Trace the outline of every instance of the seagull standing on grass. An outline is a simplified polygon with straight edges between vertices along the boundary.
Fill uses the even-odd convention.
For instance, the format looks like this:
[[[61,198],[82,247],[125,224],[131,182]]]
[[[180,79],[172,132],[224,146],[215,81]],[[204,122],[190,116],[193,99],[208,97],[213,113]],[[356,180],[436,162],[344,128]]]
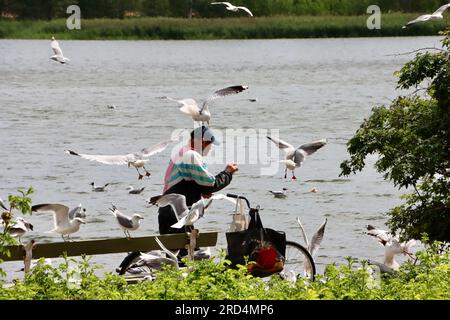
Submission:
[[[131,235],[130,235],[129,231],[134,231],[138,229],[140,225],[140,221],[145,218],[138,214],[135,214],[131,217],[128,216],[120,212],[115,205],[112,204],[112,208],[109,209],[114,216],[115,216],[117,221],[119,225],[123,230],[125,235],[128,239],[131,239]]]
[[[208,125],[211,118],[211,114],[209,110],[208,105],[212,100],[230,95],[237,94],[243,91],[248,89],[248,86],[242,85],[232,86],[222,89],[216,91],[203,102],[201,109],[195,100],[191,98],[187,98],[179,100],[168,97],[162,97],[169,100],[174,101],[182,105],[180,111],[191,116],[194,121],[201,122],[203,125],[205,121]]]
[[[128,167],[134,167],[139,175],[138,179],[141,180],[143,177],[138,168],[143,168],[145,172],[145,176],[151,176],[150,172],[145,168],[146,163],[150,160],[148,158],[152,156],[165,150],[170,143],[178,141],[180,137],[178,136],[177,138],[162,142],[155,145],[151,147],[142,149],[141,151],[123,155],[95,155],[83,154],[70,150],[66,150],[65,152],[71,155],[75,155],[87,160],[99,162],[104,164],[113,165],[128,165]]]
[[[394,236],[384,230],[378,229],[371,225],[367,225],[368,235],[375,237],[381,245],[383,245],[385,249],[384,261],[384,265],[394,270],[398,270],[400,266],[398,262],[395,259],[395,255],[403,254],[411,256],[412,254],[410,251],[411,247],[416,244],[416,240],[410,240],[407,242],[400,242],[399,238],[398,236]]]
[[[69,211],[69,209],[67,206],[59,204],[39,204],[32,207],[32,212],[53,212],[54,223],[54,227],[55,228],[45,233],[59,233],[64,241],[69,240],[71,234],[78,232],[81,224],[85,224],[85,222],[82,218],[78,217],[79,213],[79,207],[76,208]],[[67,235],[67,239],[64,238],[64,235]]]
[[[449,3],[442,6],[433,13],[432,14],[428,14],[422,15],[413,20],[408,22],[407,24],[402,27],[404,29],[416,23],[429,21],[434,20],[442,20],[444,11],[445,11],[450,7],[450,3]]]
[[[169,194],[165,195],[161,195],[153,197],[149,199],[149,203],[160,207],[164,207],[170,205],[175,213],[177,218],[178,222],[170,227],[179,229],[185,226],[191,226],[204,215],[204,213],[208,208],[214,200],[220,200],[225,199],[235,204],[236,200],[228,197],[222,194],[218,194],[211,196],[206,202],[203,198],[193,204],[189,210],[186,204],[186,196],[179,194]]]
[[[287,176],[287,171],[288,169],[292,171],[292,179],[296,179],[294,172],[295,168],[300,167],[304,161],[307,156],[311,155],[321,148],[327,144],[327,140],[325,139],[320,140],[302,145],[296,149],[290,144],[282,140],[267,136],[267,138],[276,144],[279,148],[285,152],[285,160],[281,160],[280,162],[286,164],[285,175],[285,179]]]
[[[236,12],[240,10],[244,10],[245,11],[251,16],[253,16],[252,12],[247,8],[242,6],[235,6],[228,2],[214,2],[210,4],[216,5],[214,4],[221,4],[225,5],[227,10],[231,11]]]
[[[62,64],[64,64],[71,60],[70,59],[64,56],[62,51],[57,40],[53,37],[52,36],[51,47],[55,54],[49,58]]]

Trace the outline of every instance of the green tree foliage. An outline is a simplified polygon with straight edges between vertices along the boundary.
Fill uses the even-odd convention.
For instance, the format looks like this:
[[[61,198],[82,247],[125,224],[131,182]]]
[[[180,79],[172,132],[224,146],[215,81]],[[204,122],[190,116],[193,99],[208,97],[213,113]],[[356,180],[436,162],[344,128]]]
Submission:
[[[191,10],[194,17],[212,18],[217,17],[233,17],[246,16],[245,12],[229,12],[221,5],[211,5],[212,0],[84,0],[0,0],[0,12],[12,12],[18,14],[19,18],[28,19],[46,19],[61,18],[66,16],[65,11],[68,5],[75,4],[80,6],[84,18],[124,18],[126,11],[139,11],[141,15],[173,17],[188,17]],[[247,7],[257,16],[294,15],[365,15],[368,5],[378,4],[383,12],[393,11],[402,12],[432,12],[448,0],[379,0],[375,2],[371,0],[235,0],[233,4]]]
[[[416,89],[422,85],[426,85],[426,97],[420,97],[421,89],[409,96],[397,98],[390,106],[383,106],[374,108],[370,117],[366,119],[347,145],[350,158],[341,164],[342,175],[348,175],[363,170],[366,157],[371,154],[378,154],[379,158],[375,165],[377,171],[384,174],[384,178],[391,181],[400,188],[411,188],[413,192],[404,196],[405,204],[390,210],[388,224],[392,232],[399,231],[404,238],[420,239],[423,232],[427,233],[430,240],[450,241],[450,75],[450,38],[447,30],[442,41],[444,49],[431,52],[419,53],[397,73],[399,77],[398,87],[402,89]]]

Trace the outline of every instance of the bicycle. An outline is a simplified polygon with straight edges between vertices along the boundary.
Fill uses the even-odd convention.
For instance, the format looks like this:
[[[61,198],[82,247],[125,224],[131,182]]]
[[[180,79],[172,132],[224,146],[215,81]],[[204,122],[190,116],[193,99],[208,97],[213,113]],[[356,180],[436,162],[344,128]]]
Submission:
[[[239,264],[246,265],[250,268],[255,262],[247,259],[252,257],[253,253],[260,252],[262,248],[272,245],[276,250],[282,261],[282,270],[281,268],[260,272],[253,273],[262,277],[274,274],[279,274],[285,277],[305,278],[313,281],[316,273],[316,266],[313,258],[307,249],[300,244],[294,241],[288,241],[284,232],[263,227],[259,213],[260,207],[252,208],[248,199],[242,196],[233,194],[227,194],[227,197],[244,200],[249,210],[250,222],[245,230],[226,233],[227,241],[227,257],[232,263],[232,267],[235,267]],[[126,273],[133,274],[151,274],[151,269],[146,267],[132,268],[139,259],[140,252],[132,252],[126,256],[120,265],[116,270],[121,276]]]

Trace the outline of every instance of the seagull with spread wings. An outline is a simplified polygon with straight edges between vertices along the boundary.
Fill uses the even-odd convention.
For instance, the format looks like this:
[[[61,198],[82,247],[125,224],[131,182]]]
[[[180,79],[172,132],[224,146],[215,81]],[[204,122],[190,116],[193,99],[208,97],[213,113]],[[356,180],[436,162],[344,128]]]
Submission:
[[[16,237],[19,239],[19,243],[22,244],[21,240],[21,236],[22,238],[28,230],[33,230],[33,225],[25,220],[23,217],[18,217],[8,228],[8,232],[12,237]]]
[[[311,255],[313,258],[319,249],[324,236],[325,228],[327,223],[327,219],[325,219],[325,220],[313,236],[312,235],[311,241],[309,241],[304,228],[300,220],[301,219],[297,217],[297,222],[299,225],[308,251]],[[311,274],[312,270],[312,268],[308,261],[306,260],[304,268],[305,270],[305,274]]]
[[[167,194],[153,197],[148,200],[149,203],[160,207],[164,207],[170,205],[175,213],[177,218],[178,222],[170,227],[179,229],[185,226],[191,226],[198,220],[203,217],[205,212],[209,207],[214,200],[222,200],[224,199],[236,204],[236,200],[232,198],[226,196],[222,194],[216,194],[211,196],[207,201],[203,198],[196,202],[189,209],[186,203],[186,196],[179,194]]]
[[[54,38],[56,37],[52,37],[51,46],[51,47],[55,54],[49,58],[51,59],[58,62],[62,64],[64,64],[70,61],[70,59],[66,57],[64,57],[63,53],[60,47],[58,41]]]
[[[416,240],[410,240],[406,242],[400,242],[399,237],[391,234],[384,230],[378,229],[371,225],[367,225],[366,227],[368,231],[367,234],[377,239],[380,244],[385,248],[384,261],[384,265],[394,270],[398,270],[400,266],[398,262],[395,260],[395,256],[402,254],[412,256],[411,247],[416,244]]]
[[[240,10],[246,11],[250,16],[253,16],[252,12],[247,8],[242,6],[235,6],[228,2],[214,2],[210,4],[216,5],[214,4],[221,4],[225,5],[227,10],[235,12],[237,12]]]
[[[422,15],[413,20],[409,21],[407,24],[402,27],[404,29],[416,23],[429,21],[434,20],[442,20],[443,18],[443,13],[450,7],[450,3],[449,3],[442,6],[433,13],[432,14],[428,14]]]
[[[140,180],[144,177],[139,170],[139,168],[143,168],[145,172],[145,176],[151,176],[150,172],[145,168],[146,163],[150,160],[148,158],[152,156],[165,150],[169,144],[173,142],[178,141],[179,137],[175,138],[177,139],[173,139],[159,143],[149,148],[145,148],[138,152],[131,153],[123,155],[97,155],[83,154],[70,150],[65,150],[67,154],[78,156],[84,159],[110,165],[128,165],[128,167],[134,167],[139,175],[138,179]]]
[[[327,140],[323,139],[313,142],[301,145],[297,149],[290,144],[282,140],[267,136],[268,139],[275,143],[281,150],[285,152],[285,160],[281,160],[280,162],[286,164],[285,175],[285,179],[287,176],[287,171],[288,169],[292,171],[292,179],[296,179],[294,172],[296,168],[301,166],[307,156],[311,155],[321,148],[327,144]]]
[[[32,206],[32,212],[53,212],[54,224],[54,228],[46,233],[60,233],[64,241],[68,240],[71,234],[79,231],[80,225],[86,223],[80,216],[80,206],[70,210],[67,206],[59,204],[40,204]],[[67,235],[67,239],[64,238],[64,235]]]
[[[208,106],[210,102],[218,98],[224,97],[230,95],[237,94],[243,91],[248,89],[248,86],[242,85],[232,86],[215,91],[212,95],[207,98],[200,107],[195,100],[191,98],[187,98],[178,100],[170,97],[162,97],[164,98],[181,104],[180,111],[191,116],[194,121],[201,122],[203,125],[205,121],[208,125],[211,118],[211,114]]]

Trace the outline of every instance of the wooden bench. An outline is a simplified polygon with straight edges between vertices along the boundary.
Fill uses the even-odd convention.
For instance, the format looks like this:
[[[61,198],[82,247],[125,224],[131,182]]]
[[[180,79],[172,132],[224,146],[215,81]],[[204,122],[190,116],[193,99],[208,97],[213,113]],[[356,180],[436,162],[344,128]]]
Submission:
[[[139,251],[144,252],[154,250],[161,250],[155,239],[157,236],[167,249],[174,250],[185,248],[185,246],[189,244],[190,240],[187,234],[182,233],[178,234],[161,235],[144,237],[137,237],[129,239],[121,238],[65,242],[49,243],[40,243],[36,242],[32,254],[33,259],[46,258],[56,258],[61,257],[65,254],[67,256],[72,256],[109,254],[124,253]],[[196,247],[208,247],[217,245],[218,232],[200,232],[196,241]],[[10,253],[10,257],[0,253],[0,259],[4,261],[24,261],[25,252],[22,245],[6,246]]]

